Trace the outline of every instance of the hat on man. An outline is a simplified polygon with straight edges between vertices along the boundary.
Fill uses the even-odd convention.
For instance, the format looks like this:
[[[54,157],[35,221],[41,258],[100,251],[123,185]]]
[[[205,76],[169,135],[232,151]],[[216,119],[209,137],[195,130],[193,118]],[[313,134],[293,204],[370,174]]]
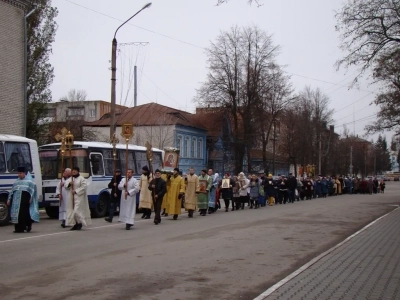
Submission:
[[[179,168],[174,168],[174,172],[175,171],[179,172]]]
[[[268,174],[268,177],[273,177],[273,175],[272,174]]]
[[[142,171],[143,170],[147,172],[149,171],[149,169],[147,165],[146,165],[142,167]]]
[[[227,175],[229,177],[230,177],[230,173],[228,172],[224,174]]]
[[[26,168],[24,166],[21,166],[17,167],[17,172],[24,172],[25,173],[26,172]]]
[[[121,173],[121,170],[120,169],[116,169],[115,172],[117,173]]]

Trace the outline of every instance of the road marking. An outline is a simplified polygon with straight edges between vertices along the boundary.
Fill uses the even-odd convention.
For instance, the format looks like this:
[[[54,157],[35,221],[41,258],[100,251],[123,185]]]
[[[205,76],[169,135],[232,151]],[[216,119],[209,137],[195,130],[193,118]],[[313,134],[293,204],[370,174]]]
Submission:
[[[390,214],[395,212],[399,207],[392,211],[382,216],[368,224],[364,227],[352,235],[347,238],[343,241],[325,252],[316,257],[304,265],[294,272],[290,274],[285,278],[280,281],[271,287],[252,300],[264,300],[275,291],[291,280],[304,271],[310,267],[324,257],[343,245],[344,244],[370,227],[380,220],[384,218]]]
[[[69,231],[71,230],[67,231],[52,233],[40,235],[26,237],[13,239],[8,240],[0,241],[0,244],[3,243],[11,242],[37,238],[51,236],[65,234],[72,233],[75,231]],[[115,224],[113,224],[95,227],[85,228],[84,232],[85,231],[88,230],[92,230],[110,227],[112,227],[125,224],[126,223],[118,222]],[[146,220],[139,220],[134,222],[136,223],[134,224],[141,222],[148,221]]]

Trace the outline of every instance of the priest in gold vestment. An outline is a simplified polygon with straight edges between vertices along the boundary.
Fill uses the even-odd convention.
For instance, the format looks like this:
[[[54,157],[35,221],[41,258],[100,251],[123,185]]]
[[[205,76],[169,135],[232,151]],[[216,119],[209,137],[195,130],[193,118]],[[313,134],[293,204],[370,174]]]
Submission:
[[[191,218],[193,217],[193,213],[197,208],[197,195],[200,191],[199,180],[198,176],[194,174],[194,169],[190,167],[190,170],[185,181],[185,208],[188,212],[188,217]]]
[[[173,175],[171,176],[169,180],[169,184],[167,188],[167,208],[166,210],[167,214],[172,214],[174,220],[177,220],[179,214],[180,216],[181,212],[181,204],[182,198],[185,192],[185,184],[184,180],[179,174],[179,170],[180,169],[176,168],[173,171]]]

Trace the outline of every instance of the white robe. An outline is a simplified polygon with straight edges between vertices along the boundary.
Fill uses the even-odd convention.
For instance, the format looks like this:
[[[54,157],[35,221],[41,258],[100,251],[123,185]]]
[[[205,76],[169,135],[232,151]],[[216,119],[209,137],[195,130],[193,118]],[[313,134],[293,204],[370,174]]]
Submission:
[[[126,178],[123,178],[117,187],[122,191],[121,195],[120,206],[119,218],[119,222],[123,222],[127,224],[134,225],[134,218],[136,211],[136,195],[139,191],[139,183],[135,178],[131,177],[128,181],[127,190],[128,194],[125,200],[125,196],[124,185],[126,181]]]
[[[70,226],[80,223],[85,226],[91,225],[91,221],[89,205],[87,194],[87,184],[85,178],[81,176],[74,178],[72,176],[68,179],[67,179],[64,185],[65,189],[68,190],[67,213],[66,221],[65,225]],[[72,195],[71,191],[72,187],[75,191],[75,195]],[[74,203],[74,208],[72,205],[73,201]],[[70,182],[71,183],[71,187],[69,187]],[[72,199],[74,197],[74,202]],[[71,181],[73,180],[73,184]]]
[[[70,195],[70,191],[64,188],[65,180],[63,177],[62,180],[57,186],[56,189],[56,195],[60,195],[60,189],[61,191],[62,199],[59,208],[59,220],[66,220],[67,216],[67,202],[69,201],[68,196],[69,193]]]

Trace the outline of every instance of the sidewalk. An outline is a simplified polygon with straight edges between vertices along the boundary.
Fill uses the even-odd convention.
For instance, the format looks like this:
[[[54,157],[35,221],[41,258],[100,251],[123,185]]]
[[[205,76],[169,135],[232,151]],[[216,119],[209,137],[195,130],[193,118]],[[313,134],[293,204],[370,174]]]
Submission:
[[[319,256],[266,291],[255,299],[259,300],[264,299],[270,300],[281,299],[304,299],[308,300],[315,299],[321,300],[330,299],[367,299],[371,300],[382,299],[400,299],[400,207],[370,224],[338,245]]]

